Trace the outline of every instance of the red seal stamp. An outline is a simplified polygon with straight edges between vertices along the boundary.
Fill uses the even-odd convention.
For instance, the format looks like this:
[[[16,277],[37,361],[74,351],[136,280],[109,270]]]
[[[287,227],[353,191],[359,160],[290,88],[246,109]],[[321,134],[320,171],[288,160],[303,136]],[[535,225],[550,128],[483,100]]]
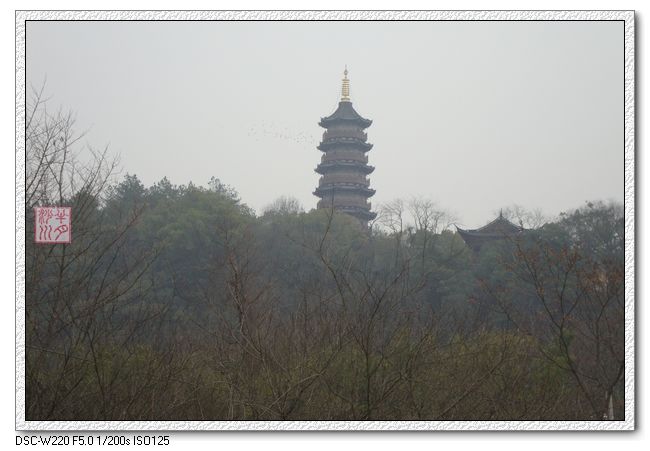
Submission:
[[[35,242],[43,244],[71,243],[71,207],[35,207]]]

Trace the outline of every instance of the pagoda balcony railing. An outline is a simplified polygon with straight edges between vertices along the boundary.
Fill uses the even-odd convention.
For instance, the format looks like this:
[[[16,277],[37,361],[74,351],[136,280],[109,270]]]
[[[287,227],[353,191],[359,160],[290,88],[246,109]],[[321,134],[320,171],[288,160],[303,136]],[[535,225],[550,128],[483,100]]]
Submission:
[[[360,208],[366,210],[370,210],[372,205],[371,202],[360,201],[348,200],[340,200],[335,198],[333,204],[334,208],[349,207]],[[325,198],[320,200],[317,204],[317,208],[328,208],[332,207],[332,198]]]
[[[373,172],[375,168],[363,162],[358,161],[354,160],[333,160],[335,161],[330,161],[319,164],[315,169],[315,173],[316,172],[323,175],[331,171],[337,171],[342,168],[349,169],[354,169],[355,171],[359,171],[365,174],[369,174]]]
[[[319,185],[317,189],[324,189],[340,187],[343,188],[357,188],[368,189],[369,184],[352,182],[346,181],[341,182],[326,182]]]
[[[373,145],[360,138],[351,137],[345,136],[340,137],[334,137],[327,139],[323,139],[318,148],[322,150],[333,146],[342,145],[347,145],[360,146],[365,149],[369,149],[373,147]]]
[[[359,162],[364,163],[368,163],[368,156],[364,155],[359,152],[333,151],[335,152],[329,152],[325,154],[321,157],[321,163],[326,163],[338,161],[351,162],[357,163]]]
[[[363,176],[342,174],[330,175],[323,176],[319,178],[319,185],[338,184],[350,184],[361,185],[367,187],[370,183],[369,179]]]
[[[325,197],[330,197],[332,193],[338,198],[337,192],[341,198],[346,198],[360,196],[367,198],[372,197],[377,191],[362,184],[352,183],[329,183],[327,184],[323,184],[318,186],[313,193],[315,195],[322,198]]]
[[[360,139],[366,142],[367,138],[367,133],[358,130],[348,129],[332,129],[334,130],[329,130],[323,133],[323,141],[330,139],[341,138],[353,138]]]
[[[370,211],[370,205],[367,207],[345,206],[337,207],[341,211],[350,214],[358,214],[360,213],[367,217],[367,219],[375,219],[378,214]]]

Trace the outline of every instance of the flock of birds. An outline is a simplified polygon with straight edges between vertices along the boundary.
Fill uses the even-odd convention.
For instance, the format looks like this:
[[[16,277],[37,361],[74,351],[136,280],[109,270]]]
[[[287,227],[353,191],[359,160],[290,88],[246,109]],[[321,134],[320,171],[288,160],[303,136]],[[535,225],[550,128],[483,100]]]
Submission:
[[[319,141],[318,135],[311,133],[298,132],[286,126],[282,127],[278,124],[273,122],[261,121],[261,122],[253,125],[247,132],[247,136],[258,142],[264,141],[270,138],[275,139],[294,142],[300,145],[316,146]]]

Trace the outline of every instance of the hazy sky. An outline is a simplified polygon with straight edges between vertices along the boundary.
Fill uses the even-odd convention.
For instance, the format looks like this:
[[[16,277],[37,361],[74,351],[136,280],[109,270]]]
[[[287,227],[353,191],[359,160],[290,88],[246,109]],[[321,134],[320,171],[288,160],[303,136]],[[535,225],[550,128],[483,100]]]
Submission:
[[[99,148],[107,144],[120,158],[122,171],[137,175],[148,186],[166,176],[175,184],[193,183],[205,185],[212,175],[237,188],[244,202],[258,211],[281,195],[296,196],[308,210],[319,200],[312,193],[320,176],[313,171],[323,153],[316,149],[323,131],[317,124],[320,118],[331,114],[338,104],[343,66],[348,65],[354,109],[374,122],[367,132],[373,146],[368,161],[377,168],[369,178],[377,194],[371,199],[373,206],[396,198],[425,197],[456,213],[462,225],[475,228],[492,219],[496,210],[514,203],[552,215],[596,199],[624,201],[623,22],[68,22],[27,23],[27,82],[40,87],[45,77],[52,104],[76,111],[78,130],[89,130],[85,141]]]

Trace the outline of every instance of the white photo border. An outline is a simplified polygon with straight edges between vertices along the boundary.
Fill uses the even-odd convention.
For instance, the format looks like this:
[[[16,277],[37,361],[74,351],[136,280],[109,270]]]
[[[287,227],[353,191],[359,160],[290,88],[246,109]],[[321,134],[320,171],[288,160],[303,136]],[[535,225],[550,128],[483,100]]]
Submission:
[[[611,431],[634,430],[635,426],[635,15],[634,11],[296,11],[284,10],[280,11],[16,11],[16,181],[16,305],[16,431],[146,431],[153,430],[176,431],[312,431],[390,431],[394,430],[415,431],[440,430],[465,431],[475,430],[488,431],[558,431],[563,430],[586,431]],[[624,88],[625,235],[625,421],[619,421],[69,421],[27,421],[25,417],[25,165],[26,24],[28,20],[144,21],[195,20],[236,21],[300,20],[321,21],[338,20],[443,21],[624,21]]]

